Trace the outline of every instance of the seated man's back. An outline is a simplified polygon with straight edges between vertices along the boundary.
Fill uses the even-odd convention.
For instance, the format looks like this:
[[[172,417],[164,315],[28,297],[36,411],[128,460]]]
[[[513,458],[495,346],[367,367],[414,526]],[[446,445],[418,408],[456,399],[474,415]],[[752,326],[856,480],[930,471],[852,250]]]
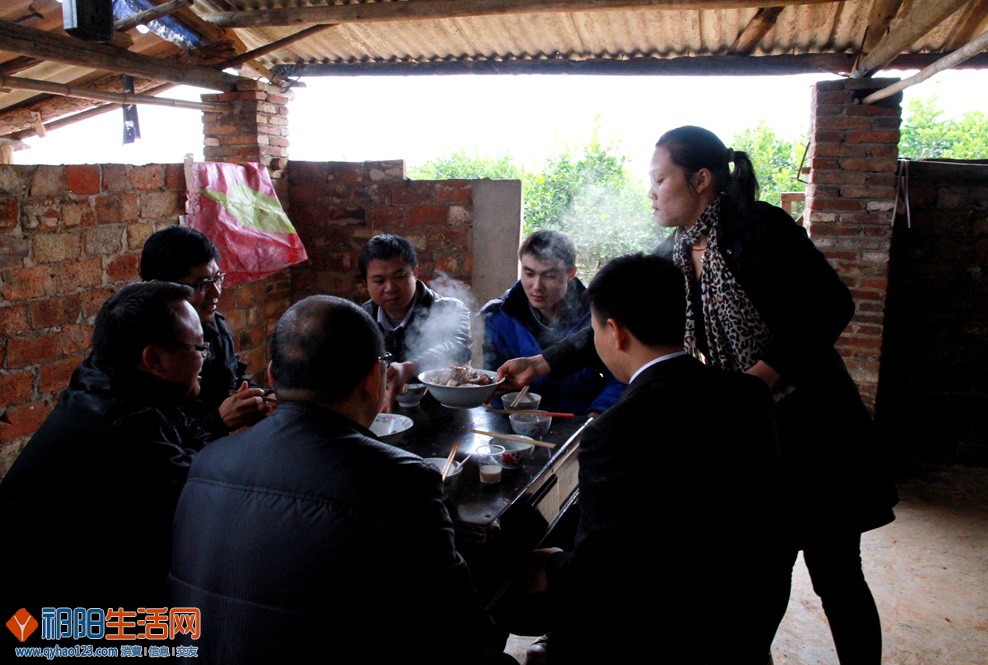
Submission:
[[[196,458],[176,513],[171,584],[173,605],[200,607],[203,629],[198,641],[200,663],[339,662],[409,662],[415,658],[466,664],[480,660],[489,623],[476,597],[466,565],[454,548],[452,524],[441,500],[442,485],[438,473],[419,458],[376,440],[367,428],[377,412],[384,394],[383,340],[374,322],[357,305],[335,298],[313,296],[295,305],[281,318],[272,341],[272,376],[281,403],[274,414],[245,432],[218,441]],[[323,370],[330,365],[336,371],[330,376]],[[442,644],[431,642],[441,632]]]

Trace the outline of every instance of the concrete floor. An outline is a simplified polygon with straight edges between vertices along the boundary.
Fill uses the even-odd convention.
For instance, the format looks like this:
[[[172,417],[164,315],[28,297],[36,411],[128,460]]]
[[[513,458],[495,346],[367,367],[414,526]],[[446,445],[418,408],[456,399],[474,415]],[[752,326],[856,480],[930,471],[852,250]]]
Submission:
[[[949,466],[919,466],[899,474],[900,501],[893,524],[862,535],[862,553],[865,572],[881,615],[884,647],[883,665],[988,665],[988,468]],[[838,663],[825,617],[801,559],[795,567],[790,605],[772,649],[775,665],[834,665]],[[523,664],[531,637],[510,636],[506,651]]]

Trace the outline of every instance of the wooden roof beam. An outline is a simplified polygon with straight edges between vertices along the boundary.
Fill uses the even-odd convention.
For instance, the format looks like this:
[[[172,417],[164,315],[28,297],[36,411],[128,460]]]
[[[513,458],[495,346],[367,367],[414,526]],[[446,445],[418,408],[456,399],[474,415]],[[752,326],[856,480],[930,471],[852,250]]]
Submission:
[[[864,37],[862,41],[861,57],[870,53],[881,40],[886,36],[892,22],[899,10],[903,0],[873,0],[872,6],[869,15]]]
[[[198,102],[167,98],[161,98],[139,94],[108,92],[89,88],[18,77],[0,76],[0,86],[12,89],[21,89],[47,93],[63,96],[123,104],[141,104],[165,106],[198,110],[206,112],[224,112],[228,110],[227,104]]]
[[[284,26],[311,23],[354,23],[422,19],[433,19],[545,12],[575,12],[608,9],[658,8],[681,11],[688,10],[760,8],[765,4],[764,0],[409,0],[398,2],[383,2],[284,8],[201,13],[201,17],[214,25],[227,28],[238,27]],[[781,6],[830,3],[834,0],[772,0],[772,5]]]
[[[938,0],[934,2],[914,2],[909,13],[898,15],[891,30],[881,39],[872,51],[861,58],[851,73],[852,78],[864,78],[887,66],[894,58],[905,51],[915,42],[944,20],[965,6],[970,0]]]
[[[183,8],[191,6],[194,0],[170,0],[165,3],[144,11],[136,13],[115,22],[113,28],[117,31],[125,31],[140,25],[145,25],[152,21],[175,12]]]
[[[241,78],[208,68],[171,62],[118,49],[108,45],[86,42],[70,37],[26,28],[7,21],[0,21],[0,40],[4,50],[28,56],[115,73],[124,74],[223,91],[233,89]]]
[[[779,16],[784,8],[780,6],[760,8],[729,49],[729,53],[737,55],[747,55],[751,53],[762,39],[775,25]]]
[[[953,51],[961,48],[979,34],[988,28],[988,0],[973,0],[968,5],[958,24],[953,37],[949,43],[945,45],[947,50]]]

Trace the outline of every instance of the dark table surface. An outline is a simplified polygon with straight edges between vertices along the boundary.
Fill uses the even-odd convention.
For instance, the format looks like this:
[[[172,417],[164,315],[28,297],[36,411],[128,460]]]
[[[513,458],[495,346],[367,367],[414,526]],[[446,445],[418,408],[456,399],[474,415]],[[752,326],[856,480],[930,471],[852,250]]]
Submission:
[[[538,545],[552,524],[552,511],[537,508],[542,496],[556,482],[554,475],[560,464],[572,456],[578,445],[579,433],[587,421],[587,417],[553,418],[550,429],[540,440],[556,444],[552,449],[536,447],[520,469],[503,469],[501,483],[493,485],[481,484],[477,462],[469,456],[476,447],[490,442],[490,437],[469,432],[474,429],[507,434],[513,433],[507,415],[488,411],[483,407],[457,409],[441,406],[430,394],[426,396],[417,408],[396,408],[393,412],[411,417],[414,425],[392,444],[424,457],[446,458],[456,441],[461,441],[456,460],[466,460],[460,472],[448,478],[445,487],[445,501],[456,528],[457,547],[469,562],[482,596],[493,597],[505,580],[509,579],[525,554]]]

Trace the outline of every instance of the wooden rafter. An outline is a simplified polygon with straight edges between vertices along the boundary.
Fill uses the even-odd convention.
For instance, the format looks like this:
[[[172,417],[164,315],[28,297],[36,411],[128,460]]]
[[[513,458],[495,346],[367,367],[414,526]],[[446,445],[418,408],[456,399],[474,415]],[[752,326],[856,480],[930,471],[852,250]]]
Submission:
[[[169,1],[142,12],[138,12],[120,20],[114,22],[114,30],[121,31],[126,31],[139,25],[146,24],[161,17],[166,16],[193,4],[193,0],[169,0]]]
[[[234,88],[240,78],[213,69],[180,64],[126,51],[102,44],[85,42],[66,36],[25,28],[13,23],[0,21],[0,42],[5,50],[28,56],[115,73],[131,75],[223,91]]]
[[[50,127],[57,119],[67,116],[77,117],[80,113],[93,109],[94,101],[62,96],[44,97],[45,98],[29,105],[6,109],[0,112],[0,136],[17,135],[18,138],[34,135],[35,117],[39,116],[43,124]],[[86,85],[91,89],[119,92],[123,89],[122,76],[110,74]],[[141,94],[152,94],[162,89],[161,83],[142,78],[134,78],[134,92]],[[174,84],[167,84],[168,88]],[[26,134],[19,135],[22,131]]]
[[[902,4],[902,0],[873,0],[864,37],[862,41],[861,56],[868,55],[875,47],[886,35],[893,20]]]
[[[730,53],[737,55],[749,55],[764,37],[775,25],[784,7],[776,6],[760,8],[729,49]]]
[[[945,45],[946,49],[952,51],[961,48],[979,34],[988,28],[988,0],[972,0],[962,13],[953,37],[949,43]]]
[[[733,9],[758,8],[764,5],[765,0],[445,0],[410,0],[401,2],[383,2],[284,8],[203,13],[201,18],[220,27],[249,27],[294,25],[310,23],[355,23],[420,19],[432,19],[526,13],[573,12],[610,9],[661,8],[679,11],[707,9]],[[834,0],[773,0],[772,5],[781,6],[830,3]]]
[[[872,51],[860,59],[851,75],[855,78],[867,77],[886,66],[897,56],[936,26],[966,4],[970,0],[938,0],[934,1],[912,3],[910,12],[905,14],[899,13],[892,28],[875,46]]]
[[[141,104],[165,106],[217,112],[222,112],[228,109],[225,104],[196,102],[176,99],[162,98],[139,94],[108,92],[85,87],[69,85],[19,77],[0,76],[0,86],[12,89],[21,89],[48,93],[63,96],[123,104]]]
[[[861,101],[865,104],[870,104],[898,93],[906,88],[924,81],[938,73],[951,68],[957,64],[977,55],[988,48],[988,30],[961,48],[914,75],[869,95]]]

